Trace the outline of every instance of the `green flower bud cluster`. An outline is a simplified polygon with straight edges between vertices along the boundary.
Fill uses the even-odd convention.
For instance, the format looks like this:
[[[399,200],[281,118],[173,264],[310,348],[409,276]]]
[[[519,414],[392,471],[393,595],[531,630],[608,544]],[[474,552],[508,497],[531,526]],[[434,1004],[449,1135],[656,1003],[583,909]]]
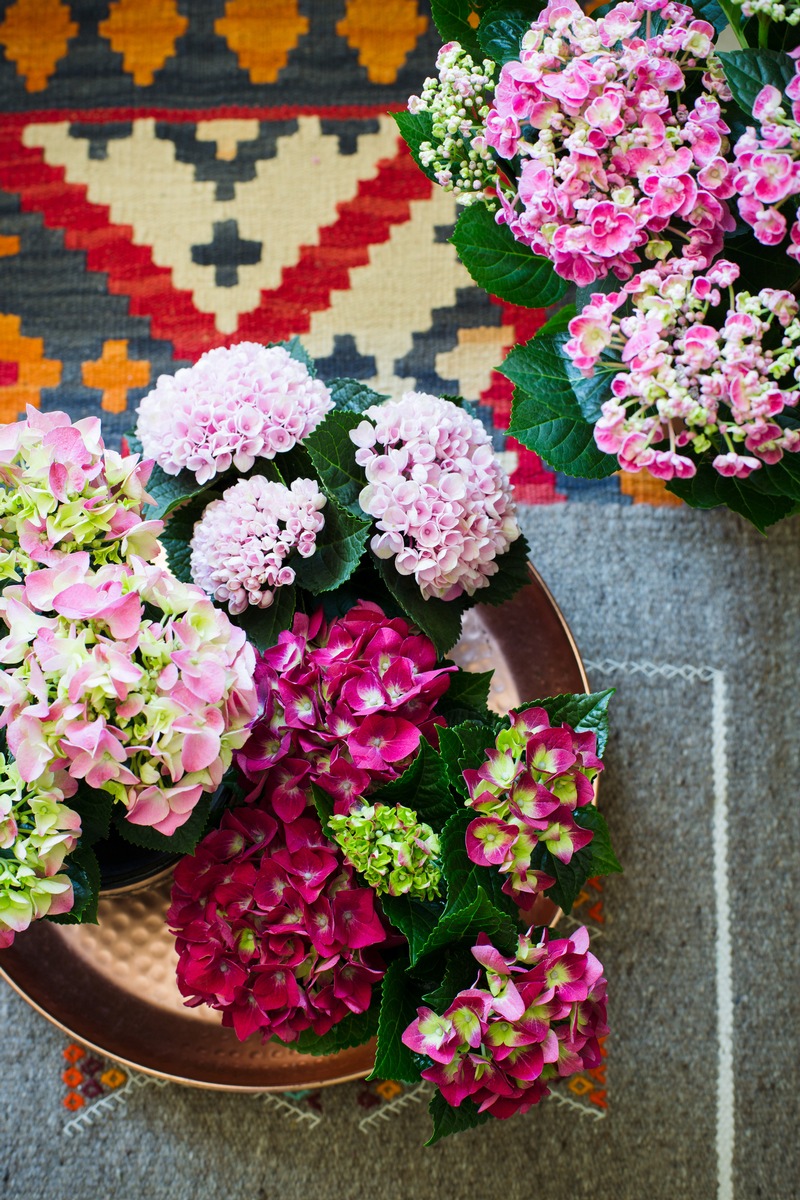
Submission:
[[[421,143],[418,155],[423,166],[430,168],[445,191],[453,191],[459,204],[466,205],[479,200],[486,202],[486,191],[495,189],[497,182],[496,166],[483,137],[495,86],[496,63],[487,58],[479,67],[456,41],[443,46],[436,61],[440,77],[426,79],[420,96],[409,97],[408,108],[411,113],[429,112],[432,116],[432,140]]]
[[[773,21],[786,23],[793,26],[800,23],[800,6],[790,0],[786,3],[782,3],[778,0],[734,0],[734,4],[738,2],[745,16],[750,17],[761,15],[767,16]]]
[[[418,820],[417,812],[402,805],[390,806],[379,804],[364,806],[346,814],[332,816],[328,823],[333,836],[348,860],[376,892],[393,896],[410,895],[422,899],[433,899],[438,897],[441,877],[439,837],[430,826]]]

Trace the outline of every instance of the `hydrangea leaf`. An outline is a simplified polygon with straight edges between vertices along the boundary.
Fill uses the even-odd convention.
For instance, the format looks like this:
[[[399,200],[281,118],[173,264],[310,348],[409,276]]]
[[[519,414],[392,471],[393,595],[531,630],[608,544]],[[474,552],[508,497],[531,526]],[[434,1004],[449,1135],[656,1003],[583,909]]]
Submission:
[[[134,824],[126,819],[124,812],[117,811],[114,815],[114,823],[117,830],[124,839],[134,845],[147,849],[180,855],[191,854],[206,831],[213,798],[212,793],[203,793],[191,813],[187,821],[169,837],[148,826]]]
[[[391,114],[398,128],[399,133],[406,143],[417,166],[432,182],[437,183],[435,174],[431,166],[423,164],[420,158],[420,147],[423,143],[432,141],[433,114],[429,112],[422,112],[415,114],[405,111],[401,111]]]
[[[388,921],[403,934],[408,942],[410,961],[412,965],[416,963],[442,912],[442,905],[407,896],[398,896],[382,895],[379,900]]]
[[[479,971],[478,965],[468,946],[460,945],[447,952],[445,970],[440,983],[436,987],[425,994],[422,999],[424,1005],[429,1006],[441,1016],[453,1002],[458,993],[473,986]]]
[[[597,753],[601,758],[608,739],[608,705],[616,689],[611,688],[597,693],[568,694],[534,700],[517,707],[516,710],[521,712],[534,707],[541,707],[546,710],[553,726],[566,723],[577,731],[591,731],[597,735]]]
[[[170,569],[181,580],[186,583],[194,583],[190,568],[191,554],[191,542],[196,524],[202,517],[205,510],[210,503],[221,498],[221,493],[214,489],[209,489],[193,497],[186,503],[171,512],[160,540],[166,552]]]
[[[312,378],[316,376],[316,367],[315,362],[296,335],[291,338],[285,341],[269,343],[269,347],[277,346],[286,350],[292,358],[304,365],[307,369]]]
[[[535,379],[536,395],[532,394],[519,387],[515,389],[508,433],[537,454],[549,465],[569,475],[595,479],[605,478],[620,469],[616,458],[601,451],[595,444],[593,427],[584,417],[567,376],[563,362],[555,350],[545,344],[539,347],[536,354],[542,365],[542,373]],[[510,378],[507,359],[499,370]]]
[[[795,503],[791,497],[770,494],[761,490],[751,479],[739,479],[719,475],[710,464],[703,463],[698,466],[697,473],[690,479],[669,481],[666,489],[678,496],[690,506],[705,509],[724,505],[743,516],[763,533],[768,527],[792,512]],[[761,469],[770,472],[775,468],[768,467]]]
[[[449,819],[441,835],[442,867],[447,886],[447,902],[444,915],[461,910],[468,905],[480,894],[485,894],[496,909],[517,921],[520,911],[512,898],[501,890],[506,878],[498,870],[476,864],[469,859],[466,849],[466,830],[477,814],[470,808],[464,808]]]
[[[329,494],[344,508],[359,517],[364,517],[358,503],[358,496],[366,484],[365,476],[355,461],[356,448],[348,434],[362,422],[358,412],[345,410],[332,410],[304,441],[304,446],[310,456],[316,474]]]
[[[451,785],[465,797],[469,794],[462,772],[468,769],[478,769],[487,759],[487,749],[493,747],[495,739],[494,726],[476,721],[468,721],[458,725],[439,729],[440,750],[448,769]]]
[[[81,845],[65,858],[62,873],[69,877],[73,885],[74,903],[70,912],[46,918],[54,923],[67,925],[88,923],[98,924],[97,912],[100,884],[100,870],[95,853],[90,847]]]
[[[444,716],[449,725],[456,724],[471,720],[486,721],[491,720],[487,705],[494,671],[477,672],[460,669],[449,676],[449,687],[437,704],[436,712]]]
[[[763,245],[755,239],[752,230],[748,229],[746,233],[725,239],[724,256],[739,265],[740,274],[736,290],[748,290],[755,294],[760,290],[767,277],[771,287],[794,291],[800,283],[800,264],[788,256],[784,245],[772,246]]]
[[[370,794],[370,802],[393,806],[401,804],[413,809],[420,819],[439,832],[454,811],[455,805],[450,788],[447,766],[435,749],[423,737],[417,755],[401,775]]]
[[[600,417],[602,404],[611,397],[611,384],[616,375],[620,373],[621,364],[618,357],[606,350],[601,355],[594,368],[594,373],[590,378],[586,378],[567,356],[563,357],[565,372],[584,419],[594,425]],[[568,339],[564,333],[559,339],[562,345]]]
[[[335,842],[334,838],[329,826],[328,822],[334,811],[334,798],[316,783],[311,783],[311,797],[319,819],[322,830],[326,837]]]
[[[488,587],[477,590],[471,599],[470,606],[477,603],[495,606],[503,604],[510,599],[522,588],[530,583],[529,557],[530,547],[525,537],[521,535],[513,541],[505,552],[496,557],[497,573],[490,577]]]
[[[429,1104],[429,1111],[433,1121],[433,1132],[425,1145],[430,1146],[450,1135],[474,1128],[485,1123],[491,1117],[488,1112],[480,1113],[474,1102],[468,1097],[457,1107],[450,1106],[437,1089]]]
[[[373,989],[372,1001],[366,1012],[357,1014],[350,1013],[334,1026],[325,1035],[319,1036],[309,1029],[303,1032],[296,1041],[291,1043],[291,1047],[300,1052],[316,1056],[331,1055],[343,1050],[362,1045],[374,1037],[378,1029],[380,1003],[378,993],[380,985]]]
[[[373,405],[378,405],[389,398],[385,395],[375,392],[357,380],[346,378],[337,378],[326,383],[337,410],[353,412],[360,414]]]
[[[756,98],[764,86],[773,85],[783,92],[795,75],[794,61],[789,55],[777,50],[763,49],[740,49],[734,51],[724,52],[719,55],[723,65],[727,82],[735,101],[746,114],[751,115]]]
[[[554,303],[566,293],[569,283],[558,276],[549,260],[536,254],[528,247],[516,241],[508,226],[497,224],[493,214],[481,203],[474,203],[463,209],[458,218],[451,240],[461,260],[476,283],[490,293],[508,302],[527,307],[543,307]]]
[[[460,637],[463,613],[469,602],[469,598],[461,597],[453,601],[446,601],[434,598],[424,599],[413,576],[402,576],[396,570],[392,560],[379,559],[370,552],[371,558],[381,579],[401,609],[419,629],[432,640],[440,657],[454,646]]]
[[[443,42],[458,41],[467,52],[474,56],[480,54],[480,47],[475,29],[470,19],[474,13],[479,13],[485,5],[485,0],[431,0],[431,12],[434,22]]]
[[[67,801],[69,806],[79,813],[81,820],[81,830],[80,843],[81,847],[89,846],[107,837],[110,830],[114,801],[110,794],[99,789],[89,787],[84,781],[79,781],[77,793]]]
[[[290,628],[293,620],[296,604],[296,590],[294,585],[285,585],[275,590],[273,603],[266,609],[251,606],[246,612],[230,617],[233,622],[245,631],[249,641],[259,649],[263,650],[275,644],[280,633]]]
[[[482,19],[478,28],[477,35],[483,55],[493,60],[501,66],[507,62],[519,60],[522,37],[528,32],[533,21],[544,6],[543,2],[533,1],[527,4],[515,4],[508,7],[501,4],[498,8],[490,10]]]
[[[148,519],[164,519],[177,508],[199,494],[218,484],[216,478],[205,484],[198,484],[194,474],[187,470],[183,470],[176,475],[167,475],[156,462],[153,468],[146,490],[156,504],[153,509],[146,507],[145,512]]]
[[[562,908],[565,913],[569,913],[588,879],[596,876],[622,872],[622,868],[611,846],[607,825],[603,816],[594,806],[587,806],[576,811],[574,817],[576,824],[593,831],[593,841],[574,854],[569,863],[564,863],[547,851],[544,857],[542,869],[555,878],[557,882],[546,891],[546,895]]]
[[[419,1082],[419,1068],[416,1057],[411,1050],[402,1043],[401,1038],[405,1030],[416,1018],[419,998],[407,974],[408,961],[405,957],[397,959],[390,964],[382,982],[382,991],[377,1033],[377,1044],[374,1067],[367,1079],[386,1079],[415,1084]]]
[[[326,521],[323,530],[317,535],[315,552],[308,558],[303,558],[295,552],[288,562],[296,571],[296,584],[315,595],[337,588],[351,576],[357,567],[363,554],[371,524],[369,520],[359,519],[344,510],[331,498],[322,511]]]
[[[435,952],[449,948],[453,943],[468,942],[473,945],[479,933],[485,933],[502,954],[515,954],[518,941],[517,924],[508,914],[499,910],[491,901],[482,887],[478,886],[475,890],[474,898],[462,906],[443,915],[421,949],[419,960]]]

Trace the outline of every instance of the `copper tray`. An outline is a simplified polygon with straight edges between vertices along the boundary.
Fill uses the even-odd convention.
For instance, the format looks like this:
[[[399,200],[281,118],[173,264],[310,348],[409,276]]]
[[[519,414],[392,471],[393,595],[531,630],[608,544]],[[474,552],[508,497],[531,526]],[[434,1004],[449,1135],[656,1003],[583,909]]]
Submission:
[[[186,1009],[175,983],[175,951],[163,918],[168,905],[169,875],[141,889],[101,899],[98,926],[62,926],[44,921],[36,923],[7,950],[0,952],[0,973],[31,1006],[78,1041],[127,1066],[175,1082],[216,1089],[249,1092],[313,1088],[363,1077],[372,1068],[373,1043],[325,1057],[306,1056],[278,1043],[239,1042],[232,1030],[221,1027],[218,1015],[206,1008]],[[455,654],[462,666],[477,670],[496,669],[492,706],[501,712],[522,701],[555,694],[589,690],[576,644],[551,594],[533,568],[531,582],[513,600],[498,608],[478,607],[466,616],[464,634]],[[538,918],[545,922],[556,910],[551,904],[549,913]]]

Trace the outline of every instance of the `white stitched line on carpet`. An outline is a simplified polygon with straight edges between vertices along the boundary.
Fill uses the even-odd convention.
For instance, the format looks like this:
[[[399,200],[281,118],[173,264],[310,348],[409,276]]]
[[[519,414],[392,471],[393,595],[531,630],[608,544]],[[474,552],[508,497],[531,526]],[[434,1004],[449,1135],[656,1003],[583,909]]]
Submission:
[[[70,1137],[77,1133],[85,1133],[93,1124],[111,1114],[114,1110],[126,1107],[128,1096],[133,1089],[149,1086],[167,1087],[167,1081],[129,1071],[128,1079],[124,1086],[112,1093],[99,1099],[90,1106],[81,1111],[64,1125],[62,1132],[64,1135]]]
[[[278,1094],[272,1093],[264,1093],[260,1098],[264,1104],[278,1110],[282,1116],[293,1116],[296,1121],[307,1121],[313,1130],[322,1121],[322,1116],[307,1109],[303,1109],[291,1103]]]
[[[548,1099],[573,1108],[583,1115],[592,1117],[596,1120],[603,1120],[606,1116],[606,1111],[601,1109],[594,1108],[590,1108],[576,1100],[572,1096],[560,1091],[552,1090]]]
[[[397,1111],[403,1108],[410,1102],[417,1104],[430,1098],[433,1093],[433,1087],[425,1080],[410,1091],[404,1093],[359,1121],[358,1127],[362,1133],[371,1133],[379,1120],[385,1121],[391,1119]]]
[[[643,675],[648,678],[681,678],[689,682],[712,683],[712,758],[714,805],[712,823],[714,892],[716,913],[716,942],[715,951],[718,1049],[716,1145],[718,1190],[716,1200],[734,1200],[733,1174],[735,1116],[735,1084],[733,1066],[733,1023],[732,958],[728,864],[727,735],[727,692],[725,672],[709,666],[658,664],[647,662],[620,662],[610,659],[585,662],[587,670],[607,674]]]

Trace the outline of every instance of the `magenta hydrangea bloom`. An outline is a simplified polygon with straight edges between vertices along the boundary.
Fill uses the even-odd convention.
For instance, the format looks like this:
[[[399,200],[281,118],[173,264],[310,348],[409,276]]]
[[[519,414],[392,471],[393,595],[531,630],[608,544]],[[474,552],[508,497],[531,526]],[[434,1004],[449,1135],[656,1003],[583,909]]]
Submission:
[[[143,505],[150,500],[145,490],[153,463],[140,461],[138,454],[124,457],[104,446],[99,418],[86,418],[73,423],[65,412],[42,413],[28,405],[26,420],[0,426],[0,579],[16,579],[41,566],[55,566],[65,554],[80,550],[89,553],[95,566],[124,562],[132,556],[153,560],[159,552],[158,534],[163,530],[163,521],[143,519]]]
[[[87,553],[75,552],[54,567],[31,572],[21,586],[8,586],[0,598],[0,613],[9,631],[0,641],[0,706],[0,720],[22,779],[31,784],[56,767],[108,794],[127,808],[127,819],[169,835],[186,821],[203,792],[216,790],[235,750],[243,745],[257,710],[253,676],[256,658],[244,635],[196,586],[183,584],[161,568],[134,558],[129,566],[108,565],[92,573]]]
[[[569,863],[574,853],[590,843],[594,834],[574,821],[574,811],[592,802],[594,795],[593,780],[603,766],[596,753],[596,735],[592,732],[577,732],[566,724],[553,728],[543,707],[509,713],[510,728],[499,732],[495,747],[487,750],[487,761],[478,769],[463,772],[468,789],[467,805],[480,814],[466,829],[467,856],[478,865],[496,868],[507,877],[502,889],[527,906],[532,897],[556,882],[552,877],[531,868],[532,854],[538,845],[544,845],[560,862]]]
[[[766,245],[780,245],[790,231],[790,243],[785,252],[791,257],[800,260],[800,217],[796,215],[790,230],[786,215],[780,210],[800,193],[800,68],[795,57],[795,75],[786,88],[786,95],[791,101],[791,115],[787,111],[786,98],[778,88],[768,85],[759,92],[753,105],[753,115],[760,124],[760,130],[749,126],[734,147],[734,184],[738,197],[738,208],[741,216],[753,228],[756,239]]]
[[[356,462],[364,468],[367,484],[358,497],[361,508],[376,519],[378,532],[370,544],[378,558],[392,559],[399,574],[414,576],[423,597],[451,600],[489,585],[490,577],[498,571],[497,559],[520,534],[509,480],[495,456],[489,436],[482,424],[450,401],[426,394],[407,392],[401,399],[370,407],[350,436],[357,447]]]
[[[595,295],[569,325],[570,338],[563,349],[585,376],[591,377],[602,354],[607,371],[611,351],[619,359],[619,370],[611,383],[612,398],[601,405],[602,413],[593,430],[599,449],[617,456],[622,469],[632,473],[644,470],[661,479],[686,478],[696,474],[696,462],[687,454],[706,454],[714,444],[718,450],[711,464],[721,475],[745,478],[760,467],[778,462],[785,452],[800,452],[800,431],[780,425],[775,418],[799,401],[797,375],[800,370],[800,305],[790,292],[765,287],[756,295],[741,291],[731,298],[739,267],[721,259],[704,273],[695,273],[689,261],[671,259],[641,274],[617,292]],[[616,315],[625,305],[628,315]]]
[[[549,1081],[599,1066],[602,1060],[599,1039],[608,1033],[606,987],[602,965],[589,950],[589,932],[582,926],[566,938],[556,939],[545,929],[541,942],[533,943],[529,934],[520,938],[516,956],[506,958],[481,934],[472,952],[483,971],[473,987],[460,992],[441,1016],[429,1008],[419,1008],[417,1018],[405,1031],[401,1039],[408,1048],[433,1060],[420,1074],[436,1085],[449,1105],[457,1107],[470,1097],[480,1111],[502,1119],[527,1110],[550,1093]]]
[[[288,822],[304,813],[311,783],[317,783],[336,800],[338,811],[347,812],[352,803],[372,788],[401,774],[419,748],[421,737],[434,740],[436,727],[445,722],[434,714],[435,704],[449,686],[449,674],[455,667],[438,667],[435,645],[402,618],[388,619],[378,605],[363,601],[326,626],[321,611],[311,618],[297,613],[291,630],[280,634],[277,644],[261,655],[255,672],[260,714],[252,726],[249,740],[236,755],[237,766],[254,785],[251,800],[266,794],[279,817]]]
[[[640,0],[615,6],[609,14],[596,20],[586,16],[575,0],[551,0],[522,39],[520,57],[503,65],[479,150],[486,144],[503,159],[521,158],[522,167],[517,185],[500,180],[498,221],[507,223],[515,238],[551,260],[560,275],[584,287],[613,271],[619,279],[629,279],[635,267],[677,251],[708,266],[722,248],[723,234],[736,226],[727,201],[734,193],[733,171],[727,160],[729,126],[722,119],[720,102],[730,99],[721,63],[713,51],[714,27],[674,0]],[[703,87],[690,106],[684,103],[684,91],[697,74]],[[657,12],[666,25],[656,36],[647,37],[647,20]]]
[[[315,552],[317,535],[323,529],[326,498],[313,480],[296,479],[289,487],[257,475],[240,481],[224,492],[222,498],[210,503],[195,526],[191,542],[191,572],[193,580],[233,614],[243,613],[251,606],[266,608],[273,604],[275,589],[294,583],[295,570],[285,561],[295,552],[302,557],[310,557]]]
[[[307,367],[281,346],[267,347],[249,341],[226,348],[220,347],[204,353],[193,367],[179,369],[174,376],[160,375],[155,388],[139,403],[137,432],[147,456],[152,457],[167,474],[174,475],[185,469],[194,473],[198,483],[204,483],[233,466],[246,473],[258,458],[272,459],[276,454],[289,450],[311,432],[334,405],[326,385],[311,376]]]
[[[366,1011],[371,1003],[374,984],[383,977],[385,966],[377,950],[387,937],[370,888],[361,887],[336,846],[327,841],[314,814],[287,822],[261,808],[246,807],[225,813],[220,828],[204,837],[192,857],[184,858],[176,867],[168,922],[176,937],[178,986],[190,1007],[204,1003],[222,1013],[222,1020],[242,1041],[256,1031],[290,1044],[306,1029],[322,1036],[347,1015]]]

